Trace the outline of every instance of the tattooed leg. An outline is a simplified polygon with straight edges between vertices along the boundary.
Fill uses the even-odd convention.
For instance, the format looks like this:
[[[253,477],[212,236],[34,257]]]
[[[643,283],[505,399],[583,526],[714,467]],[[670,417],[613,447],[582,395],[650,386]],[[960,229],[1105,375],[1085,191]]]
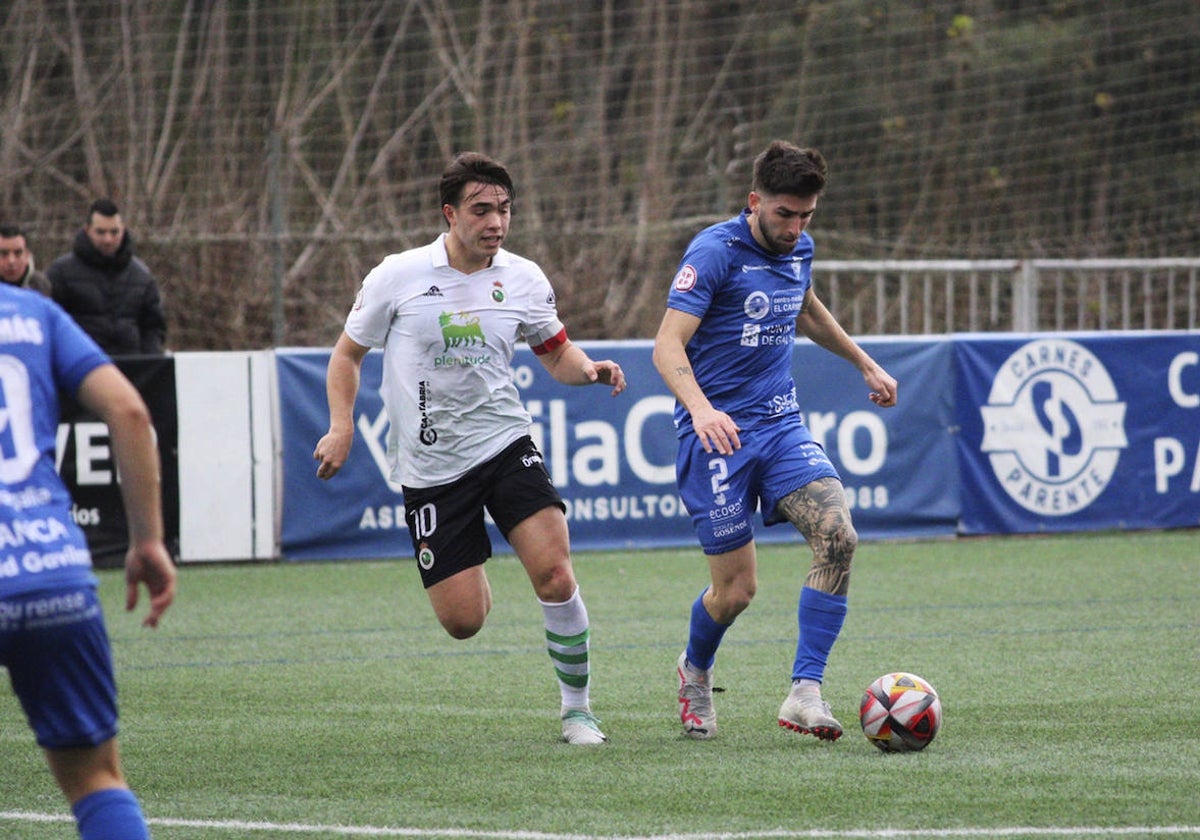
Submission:
[[[848,590],[851,561],[857,545],[857,534],[853,526],[843,486],[836,478],[824,478],[813,482],[790,494],[779,502],[778,509],[803,535],[813,551],[813,562],[804,582],[807,586],[832,595],[845,595]]]

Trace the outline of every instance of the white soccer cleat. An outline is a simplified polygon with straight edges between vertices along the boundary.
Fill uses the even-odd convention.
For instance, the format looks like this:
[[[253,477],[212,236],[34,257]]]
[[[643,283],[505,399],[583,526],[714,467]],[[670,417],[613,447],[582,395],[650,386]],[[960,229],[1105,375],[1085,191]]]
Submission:
[[[778,722],[780,726],[802,734],[810,734],[822,740],[834,741],[841,737],[843,730],[841,724],[832,716],[829,704],[822,699],[818,689],[811,687],[804,688],[794,684],[789,694],[785,699],[779,711]]]
[[[599,721],[590,711],[578,709],[565,710],[562,716],[562,737],[566,743],[576,745],[598,745],[606,742],[607,737],[599,727]]]
[[[693,667],[688,661],[684,650],[677,659],[677,672],[680,681],[678,695],[680,717],[685,736],[695,739],[709,739],[715,736],[717,729],[716,715],[713,703],[712,679],[713,669],[702,670]]]

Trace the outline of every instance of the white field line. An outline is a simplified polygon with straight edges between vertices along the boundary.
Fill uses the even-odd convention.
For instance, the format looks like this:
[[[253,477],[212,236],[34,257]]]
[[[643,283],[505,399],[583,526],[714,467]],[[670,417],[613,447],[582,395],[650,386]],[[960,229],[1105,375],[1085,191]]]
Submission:
[[[350,826],[229,820],[204,820],[161,818],[147,818],[150,826],[198,828],[219,831],[323,834],[332,837],[350,837],[483,838],[487,840],[755,840],[760,837],[781,840],[881,840],[887,838],[1016,838],[1027,837],[1100,838],[1130,836],[1200,836],[1200,825],[1097,827],[1076,826],[1050,827],[1013,826],[1009,827],[925,829],[769,830],[761,832],[691,833],[648,835],[606,835],[564,834],[530,831],[490,831],[452,828],[434,829],[396,827]],[[53,823],[72,823],[70,815],[18,811],[0,811],[0,822]]]

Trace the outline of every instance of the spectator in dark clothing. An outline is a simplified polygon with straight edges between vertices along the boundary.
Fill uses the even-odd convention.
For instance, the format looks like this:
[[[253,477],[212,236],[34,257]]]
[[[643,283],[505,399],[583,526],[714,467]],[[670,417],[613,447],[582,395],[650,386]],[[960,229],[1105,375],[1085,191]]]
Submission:
[[[126,229],[117,206],[110,199],[99,199],[91,205],[86,223],[76,236],[72,252],[59,257],[46,269],[52,285],[52,296],[110,356],[163,354],[166,320],[157,283],[144,262],[135,256],[133,238]]]
[[[26,231],[18,226],[9,224],[0,224],[0,280],[14,286],[31,289],[50,297],[50,282],[44,273],[35,269],[32,254],[28,246]]]

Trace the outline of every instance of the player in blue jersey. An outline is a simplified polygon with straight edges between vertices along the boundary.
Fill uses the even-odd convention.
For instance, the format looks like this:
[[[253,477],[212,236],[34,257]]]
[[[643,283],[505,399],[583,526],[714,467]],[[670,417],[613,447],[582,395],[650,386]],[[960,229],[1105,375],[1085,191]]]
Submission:
[[[692,240],[679,266],[654,346],[654,364],[677,399],[675,422],[678,432],[677,479],[701,546],[709,561],[711,583],[692,604],[688,644],[678,659],[680,717],[686,736],[705,739],[717,733],[711,681],[716,652],[727,629],[755,596],[757,581],[752,516],[760,506],[765,526],[790,521],[805,538],[814,553],[798,604],[799,635],[789,692],[777,716],[781,727],[835,741],[843,731],[820,692],[827,660],[846,615],[849,571],[857,540],[840,477],[802,420],[791,370],[793,342],[797,329],[817,344],[850,361],[863,375],[872,402],[881,407],[895,406],[898,383],[848,336],[812,290],[813,241],[806,231],[826,182],[827,165],[819,152],[775,140],[756,159],[748,207],[736,217],[703,230]]]
[[[86,538],[72,517],[72,501],[55,468],[56,433],[59,422],[59,392],[66,392],[108,424],[128,522],[130,547],[125,560],[126,609],[136,608],[141,583],[150,591],[150,610],[143,624],[154,628],[174,598],[175,570],[163,540],[158,454],[149,412],[138,392],[60,306],[34,292],[0,285],[0,611],[0,659],[57,782],[70,803],[82,840],[148,838],[149,832],[139,804],[126,783],[118,757],[116,691],[110,650]]]

